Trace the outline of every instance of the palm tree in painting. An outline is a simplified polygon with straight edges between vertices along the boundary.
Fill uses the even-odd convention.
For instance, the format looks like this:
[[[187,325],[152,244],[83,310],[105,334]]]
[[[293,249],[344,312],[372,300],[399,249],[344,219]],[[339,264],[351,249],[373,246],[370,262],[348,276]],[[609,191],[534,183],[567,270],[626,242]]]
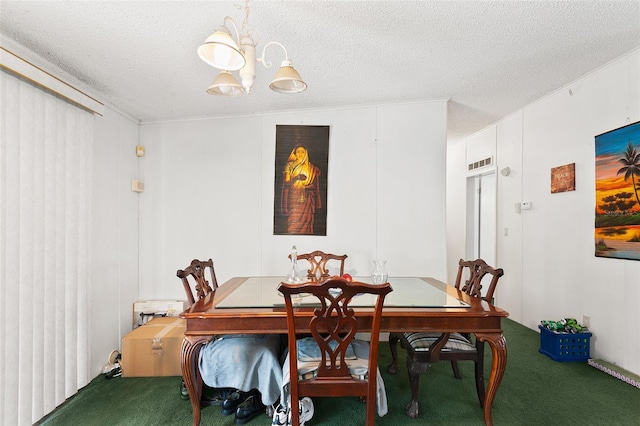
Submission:
[[[624,157],[618,160],[620,162],[625,165],[616,173],[619,175],[625,173],[624,180],[631,180],[635,195],[639,205],[640,205],[640,198],[638,194],[638,191],[640,184],[636,185],[635,179],[636,175],[640,180],[640,155],[630,141],[625,152]]]

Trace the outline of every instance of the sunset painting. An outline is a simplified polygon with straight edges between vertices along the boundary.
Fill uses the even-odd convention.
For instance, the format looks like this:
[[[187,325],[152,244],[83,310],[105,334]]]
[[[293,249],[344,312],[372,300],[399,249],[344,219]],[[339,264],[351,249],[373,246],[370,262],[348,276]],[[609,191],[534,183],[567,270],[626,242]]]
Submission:
[[[640,121],[599,135],[595,137],[596,165],[595,236],[595,256],[600,257],[606,257],[622,259],[640,260]]]

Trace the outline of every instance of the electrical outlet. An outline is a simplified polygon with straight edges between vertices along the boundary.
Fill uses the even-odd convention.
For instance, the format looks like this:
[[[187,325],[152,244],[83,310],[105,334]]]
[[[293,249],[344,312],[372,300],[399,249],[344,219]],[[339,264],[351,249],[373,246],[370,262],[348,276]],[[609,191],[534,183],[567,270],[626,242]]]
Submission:
[[[590,316],[586,315],[583,315],[582,324],[584,326],[588,328],[590,327]]]

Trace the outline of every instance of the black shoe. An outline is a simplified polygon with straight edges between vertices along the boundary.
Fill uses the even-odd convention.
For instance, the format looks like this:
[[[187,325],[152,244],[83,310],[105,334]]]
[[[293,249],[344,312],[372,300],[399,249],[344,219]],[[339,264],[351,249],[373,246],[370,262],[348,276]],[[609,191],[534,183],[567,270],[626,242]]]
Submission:
[[[235,420],[235,425],[242,425],[248,422],[258,415],[265,413],[266,406],[262,403],[260,394],[258,392],[248,397],[243,403],[241,403],[238,407],[236,411]]]
[[[257,392],[255,389],[248,392],[244,392],[239,390],[236,390],[227,397],[222,404],[222,414],[225,416],[232,414],[236,412],[238,406],[244,402],[247,398]]]
[[[208,387],[204,387],[200,403],[201,407],[212,406],[222,406],[226,398],[237,390],[230,388],[212,388]]]

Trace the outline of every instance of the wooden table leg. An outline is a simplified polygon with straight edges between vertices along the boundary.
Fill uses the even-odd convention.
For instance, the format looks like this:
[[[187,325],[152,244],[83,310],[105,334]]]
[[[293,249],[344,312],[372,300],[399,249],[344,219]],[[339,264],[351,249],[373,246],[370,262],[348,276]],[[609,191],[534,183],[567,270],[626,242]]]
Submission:
[[[481,341],[489,343],[492,351],[492,366],[485,397],[484,408],[484,419],[487,426],[493,426],[492,415],[492,404],[505,371],[507,360],[507,349],[506,340],[502,332],[498,333],[484,333],[475,333],[477,338]]]
[[[191,338],[186,335],[182,342],[181,353],[181,366],[183,378],[190,397],[193,413],[193,426],[200,426],[201,409],[200,402],[202,393],[203,385],[202,377],[199,373],[198,362],[199,353],[206,339],[201,337],[195,337]]]

